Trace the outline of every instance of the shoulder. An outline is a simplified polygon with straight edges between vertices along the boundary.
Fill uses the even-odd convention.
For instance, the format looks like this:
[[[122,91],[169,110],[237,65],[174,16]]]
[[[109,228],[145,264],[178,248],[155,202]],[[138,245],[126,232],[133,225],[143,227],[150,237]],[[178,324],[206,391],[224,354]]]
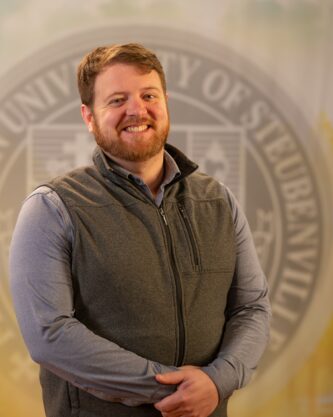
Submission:
[[[24,205],[28,203],[35,206],[39,205],[40,206],[44,206],[53,207],[61,211],[63,205],[59,196],[55,190],[50,187],[46,185],[42,185],[37,188],[30,194],[26,197],[24,201]]]
[[[68,211],[66,207],[59,194],[53,189],[46,185],[42,185],[33,191],[25,200],[24,205],[30,206],[29,210],[33,210],[36,212],[42,213],[46,221],[50,221],[50,217],[59,217],[58,221],[60,226],[64,228],[68,231],[72,228],[72,222]]]
[[[186,187],[186,192],[196,199],[222,199],[228,203],[229,196],[228,194],[228,190],[224,183],[220,182],[214,178],[202,172],[195,172],[186,178],[185,177]]]
[[[54,178],[45,185],[52,189],[64,187],[73,187],[71,188],[77,187],[80,183],[89,181],[89,180],[98,176],[98,172],[95,166],[91,165],[91,166],[80,167],[70,171],[64,174]]]
[[[97,190],[99,190],[101,185],[105,185],[105,181],[99,171],[93,165],[75,169],[61,176],[58,176],[44,185],[55,191],[66,206],[79,205],[87,203],[92,204],[96,201],[96,197]]]
[[[14,236],[21,236],[30,237],[32,241],[36,240],[41,240],[42,236],[49,235],[48,231],[52,231],[52,236],[63,236],[66,240],[71,241],[73,235],[72,224],[68,211],[57,193],[53,190],[46,186],[42,186],[34,190],[31,194],[27,196],[23,203],[17,219]]]
[[[233,221],[233,222],[237,229],[242,229],[247,222],[245,214],[240,204],[230,188],[225,184],[206,174],[201,172],[196,172],[188,177],[186,194],[195,199],[196,200],[219,200],[223,204],[224,208],[230,211]]]

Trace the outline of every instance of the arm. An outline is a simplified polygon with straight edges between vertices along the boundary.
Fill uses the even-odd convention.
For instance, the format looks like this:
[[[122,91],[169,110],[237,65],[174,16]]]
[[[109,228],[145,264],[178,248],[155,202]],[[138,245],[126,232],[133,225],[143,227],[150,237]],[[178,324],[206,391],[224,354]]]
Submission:
[[[232,211],[235,227],[236,237],[236,266],[233,281],[229,291],[226,312],[226,325],[219,353],[215,360],[201,369],[208,374],[218,388],[220,399],[228,398],[233,391],[246,385],[250,379],[267,345],[269,338],[269,328],[271,312],[268,296],[268,286],[258,259],[248,223],[243,212],[232,193],[227,189],[230,204]]]
[[[37,190],[25,201],[19,216],[12,240],[10,254],[10,285],[17,317],[25,341],[31,355],[32,359],[62,378],[98,397],[110,401],[119,401],[127,405],[136,405],[155,402],[174,391],[174,387],[159,384],[155,379],[156,374],[174,369],[146,359],[123,349],[117,345],[95,334],[75,318],[71,277],[71,245],[73,237],[73,228],[68,214],[57,194],[46,187],[42,187]]]
[[[218,404],[218,400],[222,401],[230,396],[234,390],[242,387],[248,382],[260,359],[268,342],[269,336],[270,307],[268,297],[268,289],[266,280],[259,263],[248,223],[242,210],[229,190],[227,190],[235,227],[236,251],[236,267],[231,287],[229,291],[226,312],[226,323],[220,348],[218,355],[212,362],[201,368],[184,367],[178,371],[156,376],[158,381],[165,384],[179,384],[177,392],[165,398],[154,406],[171,417],[184,414],[188,410],[194,410],[198,416],[203,417],[209,416]]]

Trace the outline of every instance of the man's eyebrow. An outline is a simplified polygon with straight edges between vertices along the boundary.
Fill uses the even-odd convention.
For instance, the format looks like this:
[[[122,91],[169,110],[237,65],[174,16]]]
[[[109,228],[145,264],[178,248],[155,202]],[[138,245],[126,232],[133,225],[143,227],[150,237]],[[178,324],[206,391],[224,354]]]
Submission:
[[[154,90],[161,91],[161,88],[154,86],[148,86],[146,87],[145,87],[141,89],[142,91],[149,90]]]
[[[126,91],[116,91],[111,93],[106,97],[111,97],[115,95],[119,95],[126,94]]]
[[[121,91],[115,91],[109,94],[106,98],[107,99],[111,98],[112,96],[119,95],[125,95],[129,93],[125,90]],[[142,91],[152,90],[161,91],[161,88],[154,86],[149,86],[139,89]]]

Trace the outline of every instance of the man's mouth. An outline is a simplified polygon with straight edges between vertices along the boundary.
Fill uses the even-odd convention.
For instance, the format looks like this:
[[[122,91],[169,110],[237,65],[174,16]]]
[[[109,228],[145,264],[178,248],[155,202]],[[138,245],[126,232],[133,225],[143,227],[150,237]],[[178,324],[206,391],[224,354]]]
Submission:
[[[135,133],[140,132],[146,131],[150,126],[146,124],[142,124],[144,125],[132,126],[128,126],[123,129],[124,130],[127,132]]]

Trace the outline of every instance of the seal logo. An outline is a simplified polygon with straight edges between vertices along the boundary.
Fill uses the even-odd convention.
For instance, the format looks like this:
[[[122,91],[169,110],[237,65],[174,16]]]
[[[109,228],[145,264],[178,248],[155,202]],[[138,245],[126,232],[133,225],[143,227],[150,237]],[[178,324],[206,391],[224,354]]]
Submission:
[[[8,291],[7,255],[10,238],[21,201],[34,187],[48,179],[75,166],[90,163],[90,157],[94,144],[80,119],[79,110],[80,101],[76,90],[75,72],[78,61],[84,53],[97,45],[109,43],[140,41],[157,52],[167,73],[172,126],[170,141],[199,163],[202,170],[224,182],[231,188],[245,209],[254,237],[259,258],[270,283],[273,315],[271,344],[264,357],[255,379],[241,397],[260,389],[267,394],[274,388],[267,388],[268,372],[274,380],[274,372],[285,363],[291,352],[298,351],[297,336],[301,330],[304,317],[316,307],[312,296],[327,278],[323,270],[323,244],[328,229],[323,227],[327,214],[324,209],[318,183],[321,179],[313,167],[316,162],[308,151],[311,147],[311,133],[295,107],[281,89],[246,61],[221,45],[195,35],[179,31],[143,26],[118,26],[79,33],[49,46],[19,65],[1,82],[0,139],[0,158],[2,166],[0,177],[0,213],[1,299],[0,322],[5,331],[0,335],[0,350],[9,360],[1,376],[24,392],[32,390],[28,383],[36,378],[36,370],[19,339]],[[268,93],[272,86],[276,94],[274,103]],[[314,344],[320,335],[313,334],[310,343]]]

